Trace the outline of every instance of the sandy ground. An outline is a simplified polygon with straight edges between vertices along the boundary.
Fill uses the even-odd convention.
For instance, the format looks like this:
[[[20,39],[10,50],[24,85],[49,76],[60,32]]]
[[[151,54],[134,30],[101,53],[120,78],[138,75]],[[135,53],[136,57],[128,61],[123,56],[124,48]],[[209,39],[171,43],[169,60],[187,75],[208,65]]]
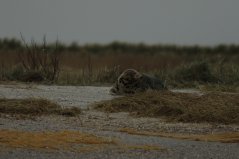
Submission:
[[[53,86],[37,85],[39,86],[33,85],[27,85],[17,84],[15,85],[0,85],[0,97],[3,98],[27,98],[31,97],[38,98],[46,98],[56,102],[62,105],[67,107],[70,106],[74,106],[79,107],[83,109],[86,109],[88,105],[89,105],[97,101],[112,99],[113,97],[108,93],[110,88],[108,87],[104,87],[82,86]]]
[[[0,157],[5,159],[10,158],[113,158],[180,158],[222,158],[237,159],[239,155],[239,143],[224,143],[214,142],[192,141],[160,137],[148,135],[147,136],[127,134],[118,130],[124,128],[128,128],[140,131],[163,132],[190,134],[209,134],[225,132],[239,132],[239,126],[235,125],[229,125],[185,123],[169,123],[165,122],[161,119],[153,118],[135,118],[130,116],[126,113],[114,113],[108,114],[96,111],[87,107],[95,102],[115,98],[108,93],[110,87],[72,86],[57,86],[29,85],[16,84],[14,85],[0,85],[0,97],[5,98],[30,98],[28,97],[46,98],[56,102],[65,107],[70,106],[75,106],[83,109],[83,113],[78,117],[48,116],[43,116],[32,119],[18,119],[5,115],[0,118],[0,130],[13,130],[34,132],[67,130],[72,131],[78,131],[96,135],[98,136],[117,140],[120,145],[125,145],[144,146],[148,145],[153,146],[159,146],[163,150],[132,149],[122,146],[116,146],[114,145],[88,152],[64,151],[60,149],[56,150],[34,149],[6,147],[0,144]],[[184,92],[193,93],[200,93],[192,90],[183,90]]]

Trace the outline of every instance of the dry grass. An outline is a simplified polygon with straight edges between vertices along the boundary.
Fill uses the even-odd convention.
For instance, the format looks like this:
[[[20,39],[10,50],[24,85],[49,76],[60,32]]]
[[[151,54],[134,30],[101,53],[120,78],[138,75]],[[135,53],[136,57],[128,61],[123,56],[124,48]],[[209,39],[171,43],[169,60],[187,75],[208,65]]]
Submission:
[[[144,69],[145,71],[150,70],[163,69],[161,68],[169,67],[174,68],[179,65],[184,63],[186,58],[182,58],[181,55],[177,55],[175,54],[174,56],[170,55],[158,54],[153,55],[149,54],[138,54],[136,57],[135,54],[113,53],[103,54],[99,54],[99,55],[91,53],[88,54],[79,52],[64,52],[62,53],[61,64],[62,68],[68,68],[78,71],[76,70],[88,69],[88,65],[90,64],[93,70],[96,70],[103,69],[106,67],[111,68],[111,67],[120,65],[122,70],[126,69],[127,68],[134,68],[140,70]],[[20,63],[19,56],[17,52],[13,52],[7,51],[6,52],[0,51],[0,59],[4,59],[5,60],[0,60],[0,64],[6,66],[4,67],[10,69],[11,67],[16,65]],[[90,63],[89,62],[89,54],[91,58]]]
[[[107,67],[111,68],[111,67],[120,65],[122,70],[129,68],[152,70],[154,70],[160,68],[171,67],[173,68],[178,65],[182,64],[185,60],[186,59],[181,59],[180,55],[171,56],[165,55],[157,55],[139,54],[136,56],[133,54],[115,53],[109,54],[90,54],[91,59],[90,64],[92,65],[92,69],[94,70]],[[63,53],[62,63],[61,64],[66,67],[71,68],[75,70],[80,69],[87,68],[89,64],[88,58],[89,58],[87,54],[85,55],[81,53],[77,53],[65,52],[67,53]]]
[[[0,143],[1,145],[10,147],[15,148],[36,149],[58,150],[82,151],[87,151],[94,150],[98,149],[100,145],[104,145],[115,144],[115,142],[106,138],[100,137],[90,134],[74,131],[69,131],[47,132],[29,132],[25,131],[7,130],[0,130]]]
[[[152,91],[148,91],[148,92],[136,94],[130,96],[120,97],[112,100],[101,102],[95,105],[95,109],[102,110],[108,112],[129,112],[134,115],[140,116],[155,117],[159,117],[164,118],[169,121],[194,122],[203,122],[226,123],[226,124],[231,123],[239,124],[239,94],[212,93],[208,93],[201,96],[194,94],[179,93],[175,93],[167,91],[163,92]]]
[[[0,113],[8,114],[13,115],[23,115],[27,116],[46,115],[53,114],[71,116],[75,116],[81,113],[81,110],[78,108],[73,107],[69,108],[63,108],[59,105],[48,100],[44,99],[38,99],[30,98],[28,99],[0,99]]]
[[[212,142],[233,143],[239,143],[239,132],[227,133],[210,134],[200,135],[188,135],[184,134],[166,133],[155,132],[143,131],[139,131],[132,129],[127,128],[123,128],[118,130],[121,132],[122,132],[133,135],[153,136],[158,136],[160,137],[171,138],[187,140],[201,141]]]

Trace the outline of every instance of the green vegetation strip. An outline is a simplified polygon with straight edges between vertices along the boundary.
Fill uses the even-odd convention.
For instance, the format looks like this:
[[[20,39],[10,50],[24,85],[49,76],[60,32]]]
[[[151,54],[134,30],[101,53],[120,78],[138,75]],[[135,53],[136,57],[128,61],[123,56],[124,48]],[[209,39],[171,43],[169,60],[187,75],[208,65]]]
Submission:
[[[53,114],[71,116],[75,116],[79,114],[80,114],[81,110],[79,108],[73,107],[67,108],[63,108],[59,105],[55,103],[45,99],[41,99],[30,98],[26,99],[0,99],[0,113],[8,114],[13,115],[46,115]]]
[[[229,123],[239,124],[239,94],[212,93],[208,93],[201,96],[195,94],[179,93],[175,93],[167,91],[163,92],[151,91],[123,97],[121,97],[111,100],[98,103],[95,105],[95,109],[96,109],[108,112],[130,112],[132,115],[148,117],[159,117],[164,118],[169,121],[192,122],[203,122],[220,123],[231,124]]]

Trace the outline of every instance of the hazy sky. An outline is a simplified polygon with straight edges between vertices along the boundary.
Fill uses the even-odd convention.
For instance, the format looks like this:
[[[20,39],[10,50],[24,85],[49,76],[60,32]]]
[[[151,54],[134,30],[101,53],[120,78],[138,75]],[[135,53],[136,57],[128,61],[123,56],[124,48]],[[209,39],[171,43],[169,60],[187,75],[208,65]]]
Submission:
[[[239,0],[0,0],[0,37],[13,37],[20,38],[20,32],[24,35],[27,40],[33,39],[40,40],[46,34],[48,41],[52,42],[58,39],[63,42],[68,42],[76,41],[81,44],[88,43],[107,43],[116,40],[130,42],[160,43],[181,44],[190,44],[213,45],[221,43],[239,43]]]

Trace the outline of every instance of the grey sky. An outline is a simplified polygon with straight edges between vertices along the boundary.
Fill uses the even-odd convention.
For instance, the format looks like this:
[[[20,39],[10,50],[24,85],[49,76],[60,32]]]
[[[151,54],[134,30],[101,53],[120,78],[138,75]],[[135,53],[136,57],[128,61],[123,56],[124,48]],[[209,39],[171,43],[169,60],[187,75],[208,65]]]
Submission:
[[[191,44],[212,45],[222,43],[239,43],[239,0],[0,0],[0,37],[13,37],[20,38],[20,31],[28,41],[33,38],[40,41],[45,33],[49,42],[55,41],[58,37],[60,41],[68,42],[76,41],[80,43],[106,43],[116,40],[130,42],[160,43],[181,44]]]

